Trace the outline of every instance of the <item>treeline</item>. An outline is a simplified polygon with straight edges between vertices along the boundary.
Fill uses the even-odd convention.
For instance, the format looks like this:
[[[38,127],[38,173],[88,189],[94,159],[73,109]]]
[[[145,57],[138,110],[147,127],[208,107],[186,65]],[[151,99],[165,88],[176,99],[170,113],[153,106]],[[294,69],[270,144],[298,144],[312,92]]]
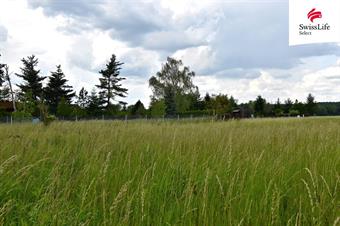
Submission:
[[[188,66],[184,66],[181,60],[177,60],[169,57],[158,73],[149,79],[149,85],[153,92],[150,103],[148,108],[140,101],[128,106],[124,99],[128,95],[128,90],[122,86],[122,81],[126,79],[120,73],[124,63],[117,60],[115,54],[111,57],[103,69],[98,72],[98,84],[93,84],[93,89],[89,91],[83,87],[77,94],[66,78],[61,65],[56,66],[56,69],[47,76],[43,76],[38,66],[39,60],[33,55],[22,59],[22,66],[19,72],[13,74],[21,79],[22,83],[15,85],[19,88],[14,91],[11,82],[11,76],[8,65],[0,63],[0,102],[12,103],[14,112],[10,113],[4,109],[0,109],[0,115],[12,114],[16,117],[40,117],[47,114],[59,117],[94,117],[109,116],[160,117],[182,117],[199,116],[234,117],[236,113],[238,117],[280,117],[287,116],[336,115],[340,114],[340,104],[332,103],[322,103],[317,104],[313,96],[309,94],[304,103],[297,100],[293,101],[289,99],[283,101],[279,99],[273,104],[266,101],[263,97],[259,96],[254,100],[247,103],[239,104],[235,98],[226,94],[207,94],[202,97],[197,86],[192,82],[195,74]]]

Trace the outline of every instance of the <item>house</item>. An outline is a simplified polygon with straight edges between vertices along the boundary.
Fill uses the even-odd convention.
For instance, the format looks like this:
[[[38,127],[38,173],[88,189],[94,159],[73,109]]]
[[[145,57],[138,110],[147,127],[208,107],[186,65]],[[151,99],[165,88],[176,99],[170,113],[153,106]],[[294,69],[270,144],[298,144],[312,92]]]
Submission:
[[[238,108],[239,109],[235,109],[232,111],[232,115],[234,119],[238,119],[243,118],[243,114],[242,110]]]
[[[0,112],[5,112],[10,113],[14,111],[13,104],[11,101],[0,101]]]

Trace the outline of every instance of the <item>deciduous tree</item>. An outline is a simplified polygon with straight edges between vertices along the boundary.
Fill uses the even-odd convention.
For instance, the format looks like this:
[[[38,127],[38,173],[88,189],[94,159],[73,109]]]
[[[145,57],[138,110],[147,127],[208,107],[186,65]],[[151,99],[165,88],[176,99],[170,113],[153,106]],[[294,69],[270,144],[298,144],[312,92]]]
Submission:
[[[166,114],[170,116],[176,114],[178,105],[178,103],[176,107],[176,98],[178,100],[186,95],[191,94],[195,92],[197,88],[193,83],[193,78],[196,74],[188,67],[183,65],[182,61],[174,59],[175,58],[168,57],[167,62],[163,65],[161,70],[154,76],[149,79],[149,84],[153,92],[153,97],[159,100],[164,99],[165,107]]]

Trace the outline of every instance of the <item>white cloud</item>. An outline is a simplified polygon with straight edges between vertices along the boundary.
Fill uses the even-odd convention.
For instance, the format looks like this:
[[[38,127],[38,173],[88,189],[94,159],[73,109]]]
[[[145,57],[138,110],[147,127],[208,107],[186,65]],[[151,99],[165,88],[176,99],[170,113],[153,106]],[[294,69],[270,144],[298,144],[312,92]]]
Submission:
[[[67,58],[69,59],[68,64],[69,67],[77,67],[86,70],[90,71],[93,70],[94,65],[93,46],[93,42],[92,38],[84,36],[77,35],[73,40],[72,44],[67,53]]]
[[[195,47],[176,51],[173,55],[176,59],[182,59],[185,64],[190,66],[194,71],[204,72],[206,70],[212,70],[216,62],[215,56],[215,52],[212,50],[210,46],[198,46],[200,47]]]
[[[40,66],[44,75],[46,75],[51,70],[53,70],[55,65],[60,63],[62,64],[66,62],[65,56],[72,38],[60,34],[56,29],[63,21],[58,18],[46,18],[43,14],[41,9],[33,10],[28,10],[25,0],[3,0],[1,4],[0,13],[0,20],[8,29],[8,38],[0,50],[3,55],[3,61],[9,64],[12,71],[18,72],[21,65],[20,59],[29,55],[36,54],[40,60]],[[18,78],[14,78],[15,83],[19,82]]]
[[[3,42],[7,41],[8,31],[6,28],[7,27],[5,27],[0,24],[0,43]]]
[[[251,99],[255,99],[257,95],[261,95],[267,99],[270,102],[274,103],[277,98],[284,99],[290,98],[294,100],[297,99],[304,102],[309,93],[316,95],[317,101],[340,101],[340,95],[339,91],[340,81],[340,66],[339,62],[340,58],[333,60],[333,64],[321,69],[317,70],[305,68],[302,66],[288,70],[261,70],[259,76],[255,78],[244,78],[240,79],[221,77],[215,75],[207,76],[198,76],[195,80],[201,89],[202,93],[208,92],[219,93],[227,93],[234,96],[241,102],[246,102]],[[287,76],[282,76],[286,74]]]
[[[202,93],[226,93],[234,96],[243,102],[254,98],[260,94],[271,101],[277,98],[296,98],[303,100],[310,91],[320,100],[340,100],[340,96],[336,89],[339,84],[340,45],[327,44],[292,47],[288,47],[288,9],[287,1],[255,1],[166,0],[120,1],[100,0],[95,2],[84,0],[71,1],[41,0],[1,0],[0,15],[0,51],[3,55],[3,60],[10,65],[12,71],[18,72],[21,65],[20,59],[34,53],[39,58],[42,71],[44,75],[55,69],[55,64],[61,64],[71,84],[78,90],[83,86],[90,90],[98,83],[99,71],[105,64],[112,54],[116,54],[119,60],[124,62],[122,75],[128,79],[123,83],[130,89],[127,101],[132,103],[140,99],[147,103],[151,94],[148,85],[148,78],[160,69],[167,56],[173,56],[180,59],[198,74],[195,80]],[[15,83],[21,82],[15,77]]]

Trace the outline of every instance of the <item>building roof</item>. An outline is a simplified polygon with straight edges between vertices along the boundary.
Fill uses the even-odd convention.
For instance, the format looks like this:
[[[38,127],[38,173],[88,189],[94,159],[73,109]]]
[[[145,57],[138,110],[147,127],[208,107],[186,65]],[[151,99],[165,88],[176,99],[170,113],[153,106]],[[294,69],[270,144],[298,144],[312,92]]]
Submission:
[[[240,113],[242,111],[240,109],[236,109],[231,112],[233,113]]]
[[[9,111],[9,112],[14,110],[13,107],[13,103],[9,101],[0,101],[0,110],[2,110]]]

